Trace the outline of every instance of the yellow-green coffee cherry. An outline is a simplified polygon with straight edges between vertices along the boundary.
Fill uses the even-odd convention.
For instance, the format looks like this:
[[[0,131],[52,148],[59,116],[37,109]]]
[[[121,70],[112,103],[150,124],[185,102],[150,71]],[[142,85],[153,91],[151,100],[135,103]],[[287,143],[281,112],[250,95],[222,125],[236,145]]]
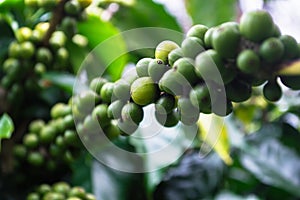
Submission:
[[[204,36],[208,29],[209,28],[205,26],[200,24],[195,24],[197,25],[192,26],[188,31],[186,35],[188,37],[197,37],[203,41],[204,40]]]
[[[204,44],[202,40],[197,37],[188,37],[184,39],[181,45],[181,48],[183,52],[184,56],[190,58],[195,59],[196,56],[200,53],[204,51]]]
[[[173,50],[177,48],[179,48],[179,46],[174,42],[169,40],[165,40],[158,44],[155,50],[155,58],[158,59],[162,60],[165,64],[168,64],[168,54]]]
[[[143,106],[150,104],[156,101],[156,100],[159,95],[159,90],[157,84],[149,77],[141,77],[143,78],[139,78],[132,83],[130,92],[132,100],[137,104]]]
[[[165,72],[171,68],[169,67],[168,66],[164,64],[163,60],[159,59],[153,59],[149,64],[148,69],[148,73],[150,77],[151,77],[154,82],[158,82]]]
[[[149,76],[148,73],[148,68],[149,64],[152,60],[152,58],[143,58],[139,60],[136,65],[136,71],[139,77],[145,77]]]

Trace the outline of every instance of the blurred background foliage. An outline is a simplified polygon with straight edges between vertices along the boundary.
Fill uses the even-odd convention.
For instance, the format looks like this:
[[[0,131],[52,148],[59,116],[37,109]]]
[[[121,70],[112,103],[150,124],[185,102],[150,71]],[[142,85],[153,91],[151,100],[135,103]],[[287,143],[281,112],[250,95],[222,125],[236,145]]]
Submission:
[[[143,200],[147,199],[160,200],[237,199],[300,199],[300,193],[300,134],[300,106],[299,93],[285,88],[283,98],[276,104],[265,101],[262,97],[261,92],[262,88],[255,88],[256,95],[246,102],[234,105],[234,113],[225,118],[226,134],[227,139],[218,145],[231,147],[224,152],[211,151],[208,155],[200,158],[199,154],[206,153],[199,150],[199,144],[205,142],[200,139],[189,150],[184,151],[183,139],[173,146],[184,154],[174,163],[170,166],[166,166],[156,171],[143,174],[131,174],[114,170],[94,160],[86,151],[71,166],[72,171],[64,175],[62,179],[70,182],[75,185],[81,185],[88,191],[93,191],[99,200]],[[5,113],[0,120],[0,139],[8,138],[14,129],[18,131],[24,131],[24,122],[38,117],[49,120],[49,108],[57,102],[65,102],[72,95],[73,87],[77,74],[84,74],[84,70],[79,68],[89,52],[102,42],[127,30],[143,27],[161,27],[184,33],[193,24],[201,23],[211,27],[227,21],[237,21],[243,10],[246,1],[228,0],[190,0],[178,1],[178,5],[173,1],[131,0],[94,0],[88,12],[86,20],[78,22],[78,32],[88,40],[88,45],[84,47],[73,41],[69,41],[67,45],[70,50],[70,61],[73,67],[70,71],[61,72],[51,71],[44,74],[41,80],[44,84],[42,92],[29,104],[22,111],[22,117],[13,122]],[[25,7],[23,0],[2,0],[0,4],[0,62],[2,63],[8,51],[7,45],[14,39],[16,28],[23,26],[32,26],[41,21],[48,21],[51,16],[51,12],[39,11],[34,13],[29,9]],[[100,60],[99,67],[110,65],[103,75],[114,81],[120,78],[124,69],[143,57],[153,57],[153,49],[127,53],[110,64],[107,59],[127,50],[127,43],[121,36],[113,46],[107,49],[98,49],[94,52],[96,57]],[[1,174],[0,185],[0,199],[24,199],[24,194],[35,186],[30,184],[23,188],[16,188],[12,179]],[[138,144],[132,139],[116,141],[125,149],[146,153],[167,142],[171,139],[166,136],[152,143]],[[166,133],[177,131],[188,134],[189,128],[180,125],[173,129],[164,129]],[[227,165],[218,154],[228,154],[232,160],[232,165]],[[265,8],[274,1],[252,1]],[[144,157],[142,163],[151,164],[151,158]],[[166,158],[161,157],[157,165],[163,165]],[[286,11],[287,16],[295,14]],[[15,113],[10,113],[14,119]],[[3,165],[3,156],[0,162]],[[291,1],[286,0],[286,5]]]

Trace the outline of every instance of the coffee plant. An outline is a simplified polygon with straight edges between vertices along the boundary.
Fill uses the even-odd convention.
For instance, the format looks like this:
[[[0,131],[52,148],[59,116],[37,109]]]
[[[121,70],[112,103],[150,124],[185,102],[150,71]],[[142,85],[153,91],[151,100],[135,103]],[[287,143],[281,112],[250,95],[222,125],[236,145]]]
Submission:
[[[194,10],[198,8],[207,13],[211,8],[202,1],[186,1],[186,12],[195,23],[182,33],[177,21],[160,4],[150,1],[62,0],[4,0],[0,5],[0,25],[3,31],[0,37],[0,99],[1,105],[0,134],[1,144],[0,162],[1,166],[0,199],[52,200],[139,199],[167,200],[226,199],[299,199],[300,163],[299,135],[300,45],[295,37],[286,33],[267,10],[259,9],[241,13],[240,17],[235,16],[237,1],[227,2],[232,12],[222,12],[216,21]],[[170,33],[177,30],[177,37],[148,29],[138,35],[139,27],[167,27]],[[144,49],[136,48],[130,52],[132,43],[139,43],[141,35],[153,39],[151,50],[146,40]],[[156,134],[158,126],[160,131],[155,141],[148,142],[149,134]],[[127,38],[126,32],[134,28],[136,32],[132,32],[134,42]],[[172,151],[160,152],[162,146],[170,146]],[[132,153],[138,157],[139,163],[127,156]],[[183,138],[171,142],[176,132]],[[153,158],[151,150],[159,152],[161,156]],[[119,154],[111,146],[129,154]],[[180,152],[174,161],[172,152]],[[219,1],[212,1],[211,5],[223,4]],[[153,119],[150,129],[145,126]],[[206,119],[212,120],[210,126]]]

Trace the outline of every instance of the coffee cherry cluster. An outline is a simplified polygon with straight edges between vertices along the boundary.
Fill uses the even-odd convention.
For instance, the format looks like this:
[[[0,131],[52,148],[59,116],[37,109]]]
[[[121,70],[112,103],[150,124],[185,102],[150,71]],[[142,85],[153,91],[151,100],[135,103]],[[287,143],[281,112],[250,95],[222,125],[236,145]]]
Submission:
[[[1,67],[1,79],[0,84],[7,92],[7,100],[11,107],[17,108],[28,95],[23,94],[28,92],[35,93],[40,89],[39,78],[48,70],[72,71],[73,69],[69,61],[69,51],[66,47],[66,43],[71,40],[79,45],[87,45],[83,42],[83,36],[77,34],[77,20],[81,19],[84,12],[84,8],[90,4],[90,1],[80,1],[74,0],[65,2],[63,13],[56,13],[54,9],[52,15],[61,15],[62,20],[53,22],[42,22],[36,24],[33,28],[25,26],[15,31],[15,40],[11,42],[8,48],[8,54]],[[59,5],[60,1],[31,0],[24,2],[31,6],[36,5],[37,8],[51,8]],[[51,23],[55,24],[54,30],[50,27],[54,25]]]
[[[263,94],[268,101],[276,101],[281,97],[282,91],[277,82],[278,72],[281,68],[281,64],[296,59],[300,57],[300,51],[299,46],[293,37],[286,35],[281,35],[279,30],[268,13],[262,10],[258,10],[243,14],[240,24],[235,22],[227,22],[215,27],[210,28],[199,24],[192,27],[179,47],[175,42],[167,40],[160,43],[155,50],[155,58],[144,58],[138,61],[133,72],[114,83],[108,81],[102,78],[96,78],[90,82],[90,90],[80,94],[74,99],[75,110],[80,123],[79,131],[86,132],[91,131],[96,133],[100,126],[104,133],[110,138],[114,138],[119,135],[132,134],[137,128],[143,117],[143,107],[155,103],[155,116],[158,122],[166,127],[173,127],[180,121],[186,125],[192,125],[198,120],[200,112],[205,113],[214,113],[223,117],[232,112],[232,102],[242,102],[248,100],[251,96],[253,86],[263,85]],[[299,89],[297,82],[298,76],[280,76],[282,83],[293,89]]]
[[[64,182],[57,182],[52,185],[44,184],[39,185],[34,192],[28,194],[26,200],[96,200],[96,198],[93,194],[89,193],[86,192],[84,188],[77,186],[71,187],[68,183]]]
[[[46,123],[42,120],[38,119],[33,121],[29,124],[28,132],[24,136],[21,144],[15,145],[14,149],[17,165],[21,167],[21,169],[24,165],[28,165],[39,168],[43,167],[49,171],[59,170],[60,166],[67,166],[79,155],[82,145],[80,140],[75,130],[75,126],[73,117],[72,112],[71,105],[62,103],[57,103],[52,107],[51,112],[51,120]]]

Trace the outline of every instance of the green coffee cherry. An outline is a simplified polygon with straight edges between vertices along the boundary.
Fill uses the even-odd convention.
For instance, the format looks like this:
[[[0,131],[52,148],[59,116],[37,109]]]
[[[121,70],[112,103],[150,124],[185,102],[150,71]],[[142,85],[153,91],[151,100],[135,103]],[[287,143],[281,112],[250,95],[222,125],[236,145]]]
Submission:
[[[26,200],[40,200],[39,194],[35,193],[31,193],[27,196]]]
[[[41,75],[45,74],[45,73],[47,69],[46,65],[43,63],[36,63],[34,66],[34,71],[37,75]]]
[[[104,132],[109,139],[112,140],[118,138],[121,134],[122,133],[118,126],[118,125],[117,121],[113,120],[106,128],[105,126]]]
[[[139,77],[145,77],[149,76],[148,73],[148,69],[149,63],[154,59],[150,58],[143,58],[139,60],[136,65],[136,71]]]
[[[177,105],[179,113],[180,120],[183,124],[187,125],[191,125],[195,124],[198,120],[200,111],[199,110],[199,109],[192,104],[189,98],[179,98]]]
[[[194,85],[198,80],[198,78],[195,71],[194,64],[194,60],[193,60],[189,58],[180,58],[174,63],[173,68],[174,69],[179,73],[192,85]]]
[[[32,121],[29,125],[29,131],[33,133],[39,133],[44,126],[45,126],[45,122],[43,120],[39,119]]]
[[[50,26],[50,23],[48,22],[42,22],[38,23],[35,27],[35,31],[36,30],[40,32],[42,38],[44,37]]]
[[[15,58],[19,58],[20,57],[22,53],[21,51],[21,47],[19,43],[15,41],[13,42],[11,42],[8,49],[8,53],[9,57]]]
[[[204,44],[202,40],[197,37],[188,37],[184,39],[181,45],[181,48],[183,52],[184,56],[190,58],[195,59],[196,56],[200,53],[204,51]]]
[[[54,127],[47,125],[42,128],[40,133],[39,134],[39,138],[42,143],[47,144],[51,143],[55,138],[56,136],[56,129]]]
[[[22,145],[15,145],[14,148],[13,152],[16,157],[22,159],[24,159],[26,157],[27,151],[26,147]]]
[[[172,112],[175,106],[175,97],[173,95],[165,94],[163,95],[157,100],[155,104],[155,108],[156,112],[158,112],[160,114],[167,113],[167,114]]]
[[[173,69],[170,69],[163,75],[159,82],[159,89],[167,93],[175,96],[184,94],[188,88],[188,87],[190,84],[189,83],[180,73]]]
[[[64,182],[59,182],[55,183],[52,187],[52,190],[55,192],[62,194],[68,194],[71,188],[68,183]]]
[[[137,73],[136,68],[132,67],[134,68],[131,68],[125,71],[126,72],[122,74],[122,79],[126,81],[131,85],[135,80],[139,78],[138,74]]]
[[[265,40],[260,47],[259,52],[259,53],[263,60],[267,62],[268,63],[275,63],[281,60],[284,54],[284,46],[280,39],[276,38],[269,38]]]
[[[63,151],[63,149],[62,148],[57,146],[58,145],[52,144],[51,144],[49,148],[49,152],[51,156],[56,157],[62,156],[61,155]]]
[[[64,140],[67,145],[74,146],[78,146],[80,140],[76,132],[77,131],[71,130],[66,130],[64,133]]]
[[[215,29],[212,36],[212,44],[213,48],[217,51],[220,56],[224,58],[234,58],[237,56],[239,44],[240,44],[240,34],[238,29],[234,26],[229,25],[231,26],[221,26]]]
[[[269,81],[264,85],[263,90],[263,94],[266,100],[267,99],[269,101],[277,101],[281,98],[282,94],[282,91],[280,86],[277,82],[276,80],[272,80],[270,81]]]
[[[30,152],[28,155],[27,159],[28,163],[34,166],[41,166],[44,162],[44,157],[38,152]]]
[[[114,85],[115,84],[111,82],[107,82],[106,84],[105,82],[101,89],[100,94],[101,98],[103,101],[103,102],[107,103],[111,103],[113,95]]]
[[[49,192],[51,191],[51,189],[50,185],[46,184],[43,184],[39,186],[37,190],[37,191],[40,195],[44,195]]]
[[[18,42],[22,42],[27,41],[29,40],[32,34],[32,30],[30,28],[26,27],[23,27],[19,28],[16,32],[16,37],[18,41]]]
[[[92,0],[78,0],[79,3],[82,8],[85,8],[89,6],[92,2]]]
[[[143,78],[139,78],[132,83],[130,91],[132,100],[137,104],[143,106],[150,104],[156,101],[156,100],[159,95],[159,90],[157,84],[149,77],[141,77]]]
[[[66,117],[64,116],[68,115],[72,113],[72,111],[71,107],[67,104],[62,103],[58,103],[54,105],[51,109],[50,114],[53,119],[56,119],[62,117]]]
[[[64,32],[60,31],[55,31],[51,36],[49,40],[49,42],[51,46],[54,50],[56,50],[64,46],[65,46],[65,45],[67,38],[67,37]]]
[[[193,26],[188,30],[188,31],[186,35],[186,37],[197,37],[203,41],[204,40],[204,36],[208,29],[209,28],[205,26],[200,24],[198,24]]]
[[[300,90],[300,76],[298,75],[296,76],[281,76],[280,78],[282,83],[287,87],[293,90]]]
[[[118,126],[121,131],[121,135],[124,136],[129,136],[133,134],[138,128],[138,124],[137,124],[131,120],[125,120],[125,121],[121,119],[119,119],[117,123],[118,123]]]
[[[9,58],[5,60],[2,67],[4,72],[8,73],[10,70],[14,70],[14,68],[20,68],[20,63],[18,59],[13,58]]]
[[[66,115],[63,119],[63,122],[64,128],[69,129],[74,128],[75,124],[74,123],[74,119],[72,114],[68,114],[70,115]]]
[[[25,135],[23,139],[23,144],[28,148],[34,148],[38,146],[39,142],[38,136],[37,135],[32,133],[29,133]]]
[[[129,83],[122,79],[121,79],[117,81],[116,81],[113,88],[113,99],[116,99],[114,98],[121,100],[125,102],[129,100],[130,98],[130,87]]]
[[[56,56],[56,61],[61,65],[66,65],[68,63],[69,59],[69,53],[67,49],[63,47],[62,47],[58,49],[55,56]]]
[[[125,104],[124,102],[120,100],[117,100],[113,102],[108,106],[107,113],[108,117],[112,119],[117,119],[121,118],[121,111],[123,107]]]
[[[96,119],[99,123],[102,128],[103,128],[109,124],[110,122],[110,120],[107,114],[108,112],[108,106],[105,104],[101,104],[97,106],[93,109],[92,116],[92,118]]]
[[[128,103],[124,105],[121,111],[121,117],[123,121],[131,121],[135,123],[135,124],[139,124],[142,120],[144,115],[142,107],[134,103]]]
[[[88,194],[90,193],[86,194],[86,200],[96,200],[96,197],[92,194]]]
[[[54,192],[50,192],[46,194],[43,198],[43,200],[65,200],[65,199],[64,195],[59,193]]]
[[[60,135],[56,137],[55,142],[55,146],[56,144],[59,148],[64,149],[66,145],[65,142],[64,138],[62,138],[64,137]]]
[[[206,85],[199,85],[195,87],[191,91],[189,97],[191,102],[193,106],[199,109],[201,113],[210,114],[211,112],[211,105],[212,105],[211,101],[211,97],[208,89]]]
[[[79,186],[75,187],[71,188],[71,189],[68,194],[68,197],[74,197],[83,198],[84,200],[85,196],[85,190],[81,187],[77,187]]]
[[[267,12],[263,10],[257,10],[246,13],[243,14],[240,20],[240,31],[243,36],[248,39],[255,42],[260,42],[273,35],[274,33],[274,25],[273,20],[270,14]]]
[[[61,23],[61,28],[68,37],[70,37],[74,36],[74,35],[77,31],[77,22],[75,18],[69,17],[64,17]]]
[[[234,102],[242,102],[248,100],[251,96],[252,90],[251,86],[247,83],[240,80],[234,80],[225,86],[226,91],[226,95],[228,99]]]
[[[259,70],[260,68],[260,59],[258,55],[252,50],[251,50],[247,49],[249,50],[244,50],[240,53],[239,54],[237,58],[237,65],[240,70],[245,73],[249,74],[253,74]]]
[[[53,9],[57,4],[59,0],[53,0],[49,1],[45,0],[47,1],[43,0],[37,0],[38,6],[46,9]]]
[[[32,32],[32,34],[30,40],[31,41],[34,43],[38,43],[42,41],[43,39],[44,34],[43,36],[41,32],[42,31],[36,30],[34,29]]]
[[[45,64],[48,65],[52,62],[53,57],[51,52],[48,48],[42,47],[38,49],[36,53],[36,59],[37,61]]]
[[[212,46],[212,39],[213,33],[216,28],[217,27],[211,27],[213,28],[209,28],[206,32],[204,36],[204,41],[203,39],[206,48],[211,48]]]
[[[283,43],[284,49],[284,53],[283,58],[286,59],[293,59],[298,57],[299,55],[300,49],[298,47],[297,41],[291,36],[287,35],[283,35],[279,37],[280,41]]]
[[[30,58],[34,55],[35,51],[35,47],[31,42],[27,41],[23,42],[20,45],[20,50],[21,54],[20,56],[25,59],[29,59]]]
[[[158,59],[162,60],[165,63],[163,64],[168,64],[168,54],[173,50],[177,48],[179,48],[179,46],[174,42],[169,40],[165,40],[158,44],[155,50],[155,58]]]
[[[179,118],[178,112],[177,112],[174,110],[171,111],[171,112],[167,114],[168,113],[155,112],[155,117],[156,119],[162,126],[167,127],[173,127],[178,124]]]
[[[80,13],[81,7],[78,1],[76,0],[72,0],[67,2],[66,3],[64,7],[65,12],[70,15],[78,15]]]
[[[158,82],[165,72],[169,69],[171,68],[166,65],[165,65],[163,60],[159,59],[152,59],[154,60],[150,61],[148,68],[148,73],[150,77],[151,77],[154,82]]]
[[[182,49],[180,48],[179,48],[172,50],[168,55],[168,61],[170,66],[174,66],[173,65],[175,62],[176,61],[180,58],[182,58],[184,56],[183,53]]]
[[[195,64],[195,71],[199,78],[204,78],[207,80],[212,80],[216,82],[220,82],[219,84],[227,83],[231,81],[235,76],[236,72],[233,70],[229,68],[225,67],[225,63],[224,62],[220,56],[215,50],[211,49],[204,52],[203,52],[196,57]],[[218,75],[219,73],[222,79],[222,80],[217,79]]]
[[[216,101],[218,102],[213,102],[212,111],[215,114],[219,116],[224,117],[230,114],[231,112],[232,114],[233,108],[232,101],[231,101],[227,99],[226,98],[226,102],[224,102],[226,105],[226,107],[224,107],[224,104],[220,104],[220,102]]]
[[[93,90],[96,94],[100,94],[101,89],[106,82],[107,84],[107,80],[101,77],[96,77],[98,78],[94,78],[90,83],[89,88]]]
[[[77,99],[75,99],[74,103],[79,112],[85,114],[89,114],[97,103],[100,101],[100,98],[95,92],[88,90],[90,91],[86,91],[82,93],[81,93]],[[112,90],[111,88],[111,92],[112,94]],[[105,90],[105,94],[106,96],[106,92]],[[100,97],[102,98],[104,97],[102,96]]]

